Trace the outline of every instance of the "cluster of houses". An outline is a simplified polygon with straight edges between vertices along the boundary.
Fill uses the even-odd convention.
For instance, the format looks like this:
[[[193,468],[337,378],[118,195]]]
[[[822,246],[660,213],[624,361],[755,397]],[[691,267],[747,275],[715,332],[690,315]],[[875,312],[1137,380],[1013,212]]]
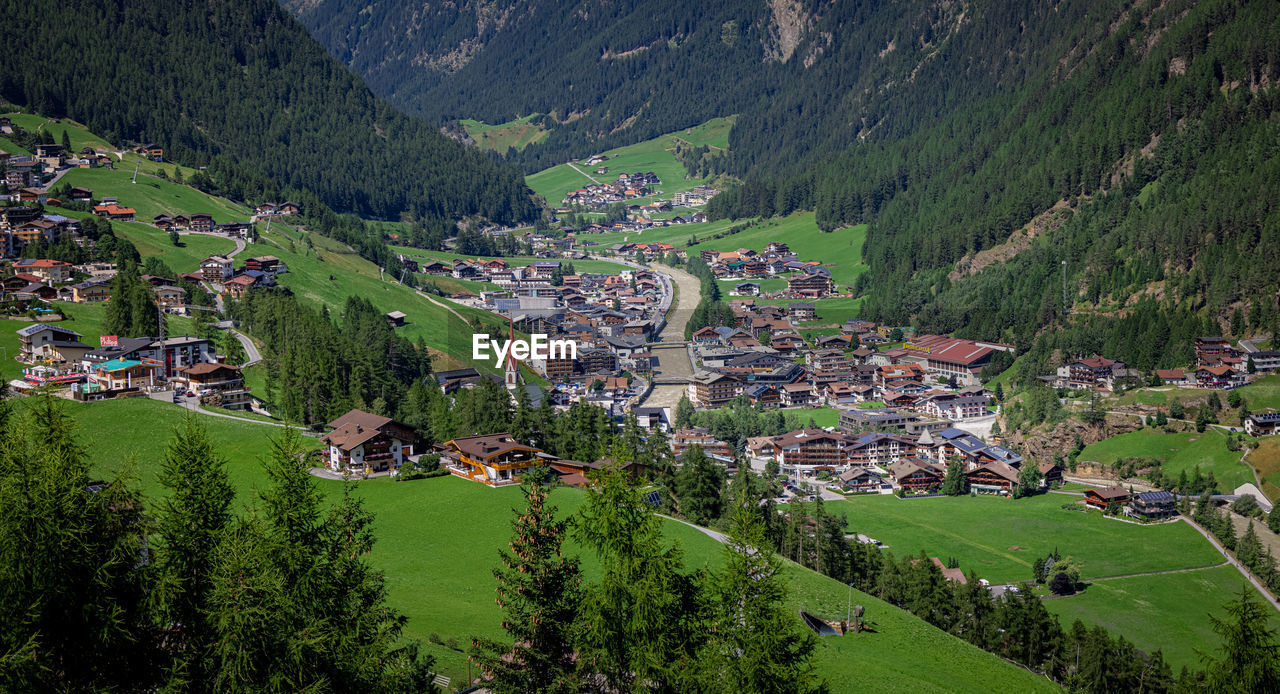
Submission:
[[[250,288],[272,286],[276,283],[276,277],[287,272],[287,266],[279,258],[270,255],[248,258],[240,268],[235,268],[232,259],[225,256],[215,255],[202,260],[198,272],[186,273],[180,276],[198,283],[204,282],[216,287],[221,287],[222,291],[233,298],[241,298]]]
[[[81,226],[78,220],[55,214],[48,213],[38,206],[14,205],[0,208],[0,257],[8,258],[17,256],[27,244],[43,242],[49,244],[54,244],[66,239],[71,239],[79,243],[85,243],[86,239],[81,234]],[[30,202],[43,203],[43,194],[37,198],[32,198]]]
[[[1230,389],[1248,384],[1249,380],[1248,364],[1252,360],[1255,372],[1263,374],[1280,370],[1280,352],[1272,350],[1247,352],[1233,347],[1228,339],[1218,336],[1196,338],[1194,344],[1196,359],[1194,368],[1156,369],[1152,375],[1163,385],[1212,389]],[[1041,378],[1055,387],[1070,388],[1093,388],[1114,391],[1118,383],[1137,383],[1143,375],[1136,369],[1129,368],[1122,362],[1098,356],[1074,361],[1058,368],[1056,375]]]
[[[86,147],[77,152],[72,152],[57,144],[42,144],[36,146],[34,154],[24,155],[0,152],[0,168],[4,173],[5,192],[11,202],[31,202],[35,196],[44,196],[43,183],[59,171],[72,168],[114,168],[114,160],[109,154]],[[0,117],[0,132],[12,132],[12,127],[4,117]],[[44,203],[44,198],[38,201]]]
[[[185,231],[201,233],[216,233],[241,238],[246,237],[251,225],[245,222],[229,222],[218,224],[210,213],[197,213],[189,215],[173,215],[163,214],[157,215],[152,219],[152,224],[163,231]]]
[[[803,261],[793,254],[785,243],[773,242],[762,252],[742,247],[735,251],[701,250],[701,258],[718,279],[755,278],[786,276],[788,283],[787,291],[781,295],[797,298],[819,298],[831,295],[834,290],[830,270],[817,261]],[[761,293],[759,283],[744,282],[736,285],[732,294],[740,296],[756,296]]]
[[[201,402],[231,409],[250,409],[251,396],[238,367],[220,362],[214,345],[210,340],[192,336],[146,337],[101,336],[97,347],[85,344],[81,333],[55,324],[36,323],[17,330],[19,341],[18,360],[24,364],[22,380],[12,383],[18,390],[44,386],[69,389],[73,398],[91,400],[142,395],[159,390],[177,390],[200,398]]]
[[[563,205],[589,208],[598,210],[615,203],[650,196],[661,182],[654,172],[640,172],[630,173],[622,172],[613,183],[603,184],[595,184],[568,192],[562,201]],[[602,166],[596,173],[608,173],[608,168]]]
[[[797,302],[788,307],[759,306],[746,302],[733,303],[740,327],[705,327],[692,334],[691,347],[696,369],[688,384],[688,399],[698,407],[717,408],[744,394],[753,404],[767,407],[850,406],[865,402],[875,402],[955,422],[987,417],[990,395],[980,384],[978,375],[994,353],[1010,346],[932,335],[909,335],[902,346],[879,352],[875,348],[888,340],[875,325],[852,320],[840,334],[818,337],[812,347],[795,331],[794,322],[812,317],[813,303]]]

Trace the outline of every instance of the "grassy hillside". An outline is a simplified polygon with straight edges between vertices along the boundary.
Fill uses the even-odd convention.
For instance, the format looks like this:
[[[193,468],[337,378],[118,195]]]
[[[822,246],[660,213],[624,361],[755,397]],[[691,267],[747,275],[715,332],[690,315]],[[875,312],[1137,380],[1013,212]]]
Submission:
[[[1219,641],[1207,618],[1210,614],[1221,619],[1226,614],[1220,605],[1245,584],[1241,575],[1234,567],[1221,566],[1201,570],[1090,582],[1086,590],[1074,596],[1045,601],[1046,608],[1068,626],[1077,618],[1087,623],[1098,624],[1132,641],[1140,649],[1150,653],[1159,647],[1175,672],[1183,665],[1193,668],[1200,667],[1200,653]],[[1272,627],[1277,625],[1273,616]]]
[[[932,556],[955,556],[962,567],[994,582],[1031,580],[1031,562],[1055,549],[1078,560],[1084,578],[1210,565],[1221,561],[1220,555],[1192,528],[1181,523],[1143,526],[1115,521],[1099,515],[1060,509],[1080,497],[1049,494],[1018,500],[985,496],[904,500],[889,496],[864,497],[828,505],[830,512],[847,514],[849,531],[862,533],[885,543],[898,555],[916,554],[923,551]],[[1139,545],[1148,551],[1133,552]]]
[[[187,186],[140,173],[136,184],[132,182],[133,166],[120,163],[116,169],[75,169],[68,172],[61,180],[71,185],[93,190],[95,198],[115,195],[123,206],[135,208],[138,221],[149,222],[158,214],[184,214],[205,213],[213,215],[216,222],[247,222],[252,213],[247,208],[224,199],[213,197]]]
[[[1256,472],[1262,483],[1262,491],[1272,500],[1280,499],[1280,437],[1273,436],[1260,440],[1256,449],[1250,452],[1246,461]]]
[[[545,138],[550,131],[531,121],[541,114],[532,114],[505,123],[490,125],[475,120],[467,119],[459,121],[478,148],[504,153],[509,149],[520,150]]]
[[[1241,463],[1241,453],[1227,450],[1225,437],[1215,429],[1203,433],[1189,432],[1169,434],[1157,429],[1149,428],[1112,437],[1088,446],[1081,452],[1079,459],[1110,465],[1125,457],[1150,457],[1162,459],[1165,474],[1176,477],[1183,471],[1192,476],[1194,467],[1198,466],[1202,475],[1212,471],[1220,487],[1229,491],[1244,483],[1255,481],[1247,466]]]
[[[728,118],[717,118],[699,126],[604,152],[607,159],[603,164],[609,168],[609,174],[595,175],[595,165],[589,166],[580,161],[558,165],[526,177],[526,183],[552,206],[558,206],[567,192],[595,182],[610,183],[622,172],[654,172],[662,182],[657,196],[669,200],[674,194],[708,182],[709,178],[688,180],[685,168],[674,156],[675,140],[680,139],[695,145],[710,144],[727,147],[728,134],[734,120]]]
[[[68,136],[73,152],[77,152],[85,147],[106,151],[113,151],[118,148],[90,131],[85,126],[69,119],[52,119],[41,115],[16,112],[7,112],[0,115],[8,116],[14,125],[33,133],[44,132],[50,133],[55,143],[61,144],[64,132]]]
[[[745,230],[721,239],[706,239],[707,234],[699,233],[698,238],[702,241],[688,248],[691,255],[704,250],[732,251],[742,247],[761,251],[773,240],[787,243],[791,251],[803,261],[818,260],[831,269],[833,281],[840,285],[848,285],[868,269],[862,262],[862,247],[866,238],[867,226],[858,225],[827,233],[820,232],[812,212],[798,212],[784,218],[763,220]]]

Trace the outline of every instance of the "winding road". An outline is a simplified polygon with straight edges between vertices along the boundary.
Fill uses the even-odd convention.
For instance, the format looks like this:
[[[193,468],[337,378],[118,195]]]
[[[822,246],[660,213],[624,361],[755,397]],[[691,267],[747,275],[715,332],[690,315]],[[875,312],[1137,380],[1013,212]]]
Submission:
[[[1265,586],[1252,575],[1235,557],[1230,554],[1212,534],[1190,519],[1179,515],[1179,519],[1194,528],[1210,542],[1213,547],[1219,551],[1229,564],[1235,567],[1277,611],[1280,611],[1280,603]]]

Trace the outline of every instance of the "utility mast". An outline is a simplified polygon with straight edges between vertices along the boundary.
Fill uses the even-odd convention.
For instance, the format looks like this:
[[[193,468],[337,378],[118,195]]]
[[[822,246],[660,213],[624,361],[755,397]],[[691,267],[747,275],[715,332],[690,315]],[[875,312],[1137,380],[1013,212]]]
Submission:
[[[1063,303],[1063,309],[1064,313],[1070,313],[1070,308],[1067,302],[1068,301],[1066,277],[1066,273],[1067,261],[1061,261],[1062,279]]]
[[[132,184],[136,184],[136,180],[139,168],[140,168],[140,162],[135,162],[135,171],[133,174],[131,182]]]

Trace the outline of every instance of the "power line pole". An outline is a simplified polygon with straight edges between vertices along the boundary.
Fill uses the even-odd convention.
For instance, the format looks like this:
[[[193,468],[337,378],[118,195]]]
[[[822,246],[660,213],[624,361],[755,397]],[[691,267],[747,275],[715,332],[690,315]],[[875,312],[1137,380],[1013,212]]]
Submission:
[[[1068,263],[1064,260],[1061,261],[1062,279],[1063,303],[1063,309],[1064,313],[1069,312],[1069,308],[1067,302],[1066,267]]]

